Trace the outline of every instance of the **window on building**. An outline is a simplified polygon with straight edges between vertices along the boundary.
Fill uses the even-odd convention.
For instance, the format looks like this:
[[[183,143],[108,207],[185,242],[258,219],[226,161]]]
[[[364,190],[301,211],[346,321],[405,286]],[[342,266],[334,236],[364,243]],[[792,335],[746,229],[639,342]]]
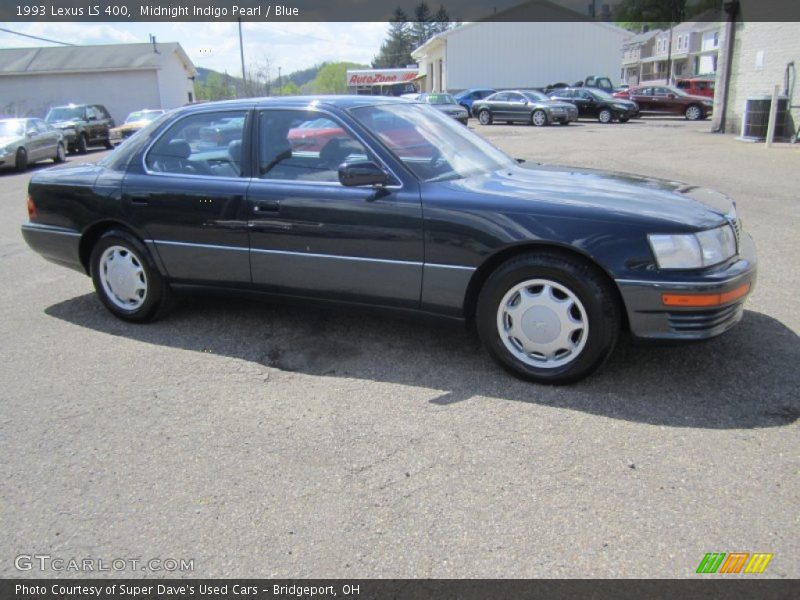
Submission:
[[[713,45],[714,47],[718,47],[719,41],[719,32],[714,32],[713,39]]]

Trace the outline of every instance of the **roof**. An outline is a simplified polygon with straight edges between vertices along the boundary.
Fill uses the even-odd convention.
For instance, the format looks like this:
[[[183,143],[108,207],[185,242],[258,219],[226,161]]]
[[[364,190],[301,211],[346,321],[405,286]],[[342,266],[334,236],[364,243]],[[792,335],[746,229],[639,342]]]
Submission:
[[[468,28],[478,26],[485,23],[510,22],[566,22],[589,23],[625,36],[630,36],[631,32],[612,23],[597,20],[585,15],[554,3],[549,0],[527,0],[527,1],[474,22],[468,22],[435,35],[411,52],[411,56],[416,59],[422,56],[435,46],[444,42],[447,38]]]
[[[178,110],[185,112],[203,112],[209,109],[246,109],[262,107],[297,109],[303,109],[311,107],[333,108],[344,110],[357,107],[391,104],[406,104],[410,100],[391,96],[351,95],[320,95],[318,96],[285,96],[254,98],[249,98],[199,103],[190,105]]]
[[[651,40],[663,31],[659,29],[655,29],[643,33],[637,34],[625,41],[625,46],[633,46],[646,43]]]
[[[178,42],[156,44],[158,52],[154,52],[154,46],[148,43],[45,47],[0,49],[0,76],[48,74],[52,73],[145,70],[161,68],[167,59],[175,53],[186,66],[192,76],[196,73],[195,67]]]

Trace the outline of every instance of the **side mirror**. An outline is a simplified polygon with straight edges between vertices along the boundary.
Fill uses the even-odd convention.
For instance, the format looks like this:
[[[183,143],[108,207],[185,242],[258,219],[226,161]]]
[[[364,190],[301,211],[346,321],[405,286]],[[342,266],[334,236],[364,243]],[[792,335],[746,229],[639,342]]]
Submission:
[[[338,169],[338,175],[340,183],[344,186],[348,187],[371,186],[383,186],[389,184],[389,177],[385,171],[378,165],[375,162],[368,160],[341,163]]]
[[[88,121],[96,121],[98,120],[96,116],[89,116],[88,119]]]

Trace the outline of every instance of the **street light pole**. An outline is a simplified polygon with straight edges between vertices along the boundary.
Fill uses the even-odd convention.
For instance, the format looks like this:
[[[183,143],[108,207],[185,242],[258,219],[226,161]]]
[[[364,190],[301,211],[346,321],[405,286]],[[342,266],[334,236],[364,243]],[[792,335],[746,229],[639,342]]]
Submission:
[[[282,87],[281,72],[281,68],[279,65],[278,70],[278,94],[282,96]]]
[[[243,48],[242,25],[241,17],[238,20],[238,27],[240,48],[240,52],[242,73],[243,86],[246,94],[247,79],[246,76],[245,62]]]

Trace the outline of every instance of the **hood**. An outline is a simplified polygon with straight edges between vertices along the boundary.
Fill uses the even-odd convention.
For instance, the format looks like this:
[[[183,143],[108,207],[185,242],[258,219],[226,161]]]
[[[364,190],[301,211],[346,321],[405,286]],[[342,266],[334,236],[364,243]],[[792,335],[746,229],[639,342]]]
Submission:
[[[509,212],[528,212],[532,214],[553,214],[609,221],[651,221],[655,231],[669,231],[677,233],[713,228],[726,222],[724,215],[731,209],[732,201],[722,193],[677,182],[626,174],[585,169],[539,165],[530,168],[516,167],[459,180],[448,181],[447,185],[459,188],[463,192],[474,192],[478,197],[497,196],[497,203]]]
[[[458,114],[466,112],[466,109],[457,104],[441,104],[437,105],[432,105],[436,109],[449,114]]]
[[[123,124],[110,130],[111,131],[118,131],[120,132],[125,131],[138,130],[142,128],[147,125],[151,121],[143,120],[126,123]]]
[[[65,128],[74,127],[78,124],[76,120],[68,120],[64,121],[48,122],[52,127],[59,128]]]
[[[14,144],[18,142],[23,139],[23,136],[15,135],[10,136],[0,136],[0,149],[8,145]]]

